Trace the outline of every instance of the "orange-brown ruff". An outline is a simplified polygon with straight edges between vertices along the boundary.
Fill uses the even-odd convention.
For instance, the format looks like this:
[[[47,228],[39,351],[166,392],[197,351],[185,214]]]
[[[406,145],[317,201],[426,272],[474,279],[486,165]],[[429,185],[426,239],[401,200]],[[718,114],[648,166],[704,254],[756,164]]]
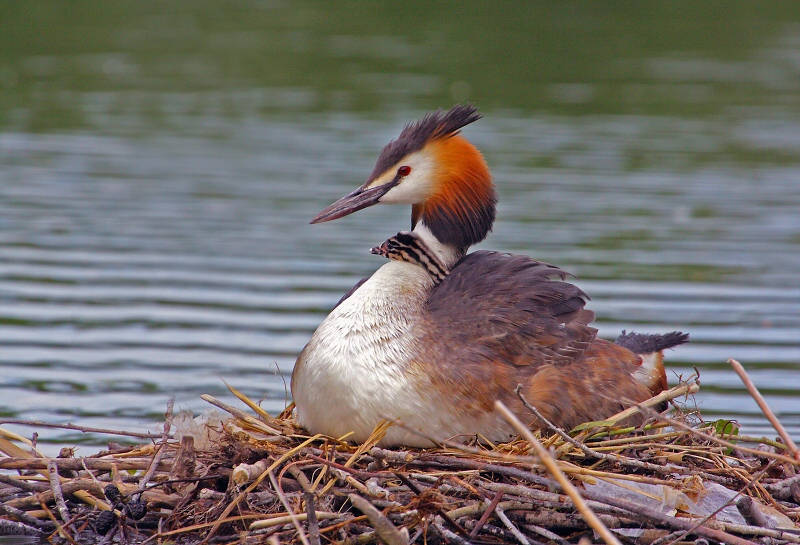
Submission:
[[[532,427],[542,426],[514,393],[520,383],[526,398],[547,418],[566,429],[585,421],[602,419],[667,388],[661,351],[687,341],[687,335],[677,332],[664,335],[622,335],[615,344],[596,337],[597,330],[589,326],[595,315],[584,307],[588,297],[578,288],[565,280],[568,274],[557,267],[522,256],[481,250],[465,256],[467,249],[485,238],[495,219],[496,195],[486,163],[478,150],[458,133],[462,127],[480,118],[473,106],[456,106],[446,112],[437,111],[404,128],[399,138],[385,147],[367,183],[322,211],[311,223],[333,220],[377,203],[412,204],[412,233],[396,235],[414,243],[345,296],[320,326],[298,358],[291,382],[300,423],[313,432],[364,440],[381,419],[388,418],[404,424],[390,428],[382,443],[427,446],[435,439],[481,435],[491,440],[505,440],[514,433],[492,409],[499,398]]]

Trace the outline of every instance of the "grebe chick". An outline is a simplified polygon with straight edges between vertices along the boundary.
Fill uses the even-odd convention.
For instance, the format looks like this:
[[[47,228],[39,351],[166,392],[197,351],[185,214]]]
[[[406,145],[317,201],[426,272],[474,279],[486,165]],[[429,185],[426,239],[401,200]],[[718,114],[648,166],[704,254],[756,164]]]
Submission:
[[[402,261],[417,264],[428,272],[436,284],[440,283],[450,271],[439,260],[436,256],[427,246],[421,237],[412,232],[400,232],[385,241],[380,245],[372,248],[370,253],[383,256],[391,260]]]

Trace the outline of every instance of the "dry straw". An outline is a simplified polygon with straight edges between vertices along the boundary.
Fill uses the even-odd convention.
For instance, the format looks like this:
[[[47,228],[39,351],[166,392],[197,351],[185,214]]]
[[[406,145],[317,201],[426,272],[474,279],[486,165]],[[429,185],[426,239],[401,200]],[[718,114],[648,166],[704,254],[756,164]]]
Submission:
[[[499,402],[496,410],[519,430],[521,439],[496,445],[474,438],[466,444],[438,439],[436,449],[385,449],[377,446],[391,423],[383,422],[363,445],[350,445],[346,439],[305,435],[291,419],[291,409],[273,418],[244,395],[230,388],[252,413],[203,396],[228,414],[211,446],[196,449],[191,434],[179,441],[169,438],[171,408],[167,412],[164,432],[150,444],[116,448],[83,458],[45,458],[23,437],[0,429],[0,531],[70,543],[324,543],[404,545],[408,543],[574,543],[596,541],[662,545],[690,540],[731,543],[800,543],[800,454],[738,362],[730,361],[780,436],[776,439],[740,436],[731,422],[704,423],[698,412],[676,407],[675,400],[690,398],[698,389],[697,377],[604,421],[585,424],[568,433],[543,420],[531,400],[522,399],[531,412],[530,421],[545,422],[543,431],[532,432]],[[643,426],[625,427],[624,420],[639,412],[647,419]],[[666,400],[675,406],[669,417],[651,409]]]

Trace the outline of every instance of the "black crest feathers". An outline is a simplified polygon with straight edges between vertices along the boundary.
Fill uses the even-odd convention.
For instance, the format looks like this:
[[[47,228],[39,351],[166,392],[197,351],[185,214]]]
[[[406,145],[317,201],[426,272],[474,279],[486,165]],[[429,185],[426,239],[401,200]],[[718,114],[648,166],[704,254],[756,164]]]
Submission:
[[[398,163],[404,156],[422,149],[428,141],[435,139],[448,138],[459,133],[461,128],[476,121],[482,117],[475,106],[470,104],[456,105],[446,111],[440,109],[429,113],[420,119],[405,126],[397,139],[392,141],[385,146],[379,156],[374,169],[367,181],[367,184],[382,174],[388,169]]]

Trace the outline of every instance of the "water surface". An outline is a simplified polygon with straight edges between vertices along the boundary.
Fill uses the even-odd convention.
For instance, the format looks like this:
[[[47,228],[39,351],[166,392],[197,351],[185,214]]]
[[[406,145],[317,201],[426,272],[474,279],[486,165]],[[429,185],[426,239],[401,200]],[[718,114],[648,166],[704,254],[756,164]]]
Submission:
[[[675,14],[565,8],[524,8],[515,21],[495,20],[476,3],[457,17],[439,13],[431,23],[400,25],[397,14],[363,12],[365,25],[351,12],[334,6],[243,4],[242,10],[215,11],[212,4],[189,4],[180,15],[162,7],[146,15],[120,2],[99,11],[79,3],[68,13],[3,6],[0,13],[19,34],[13,44],[5,31],[0,56],[0,412],[3,416],[147,432],[159,421],[171,396],[178,407],[203,412],[202,392],[233,402],[223,379],[274,413],[284,409],[293,360],[327,312],[354,283],[383,264],[367,250],[409,224],[405,207],[372,208],[330,224],[307,225],[317,211],[364,182],[381,147],[428,108],[474,99],[486,116],[464,132],[487,155],[501,201],[495,230],[481,247],[528,254],[569,269],[592,299],[602,337],[613,338],[623,329],[651,332],[689,331],[693,342],[668,353],[671,382],[700,369],[702,390],[694,401],[707,418],[736,418],[748,433],[775,435],[725,360],[740,359],[790,432],[800,438],[800,28],[797,14],[764,2],[762,11],[734,8],[721,15],[690,7],[682,24]],[[104,435],[37,429],[47,448],[83,442],[88,453],[109,439]],[[425,20],[422,4],[410,3],[409,16]],[[34,27],[55,34],[51,41],[22,30]],[[28,436],[32,428],[8,426]]]

